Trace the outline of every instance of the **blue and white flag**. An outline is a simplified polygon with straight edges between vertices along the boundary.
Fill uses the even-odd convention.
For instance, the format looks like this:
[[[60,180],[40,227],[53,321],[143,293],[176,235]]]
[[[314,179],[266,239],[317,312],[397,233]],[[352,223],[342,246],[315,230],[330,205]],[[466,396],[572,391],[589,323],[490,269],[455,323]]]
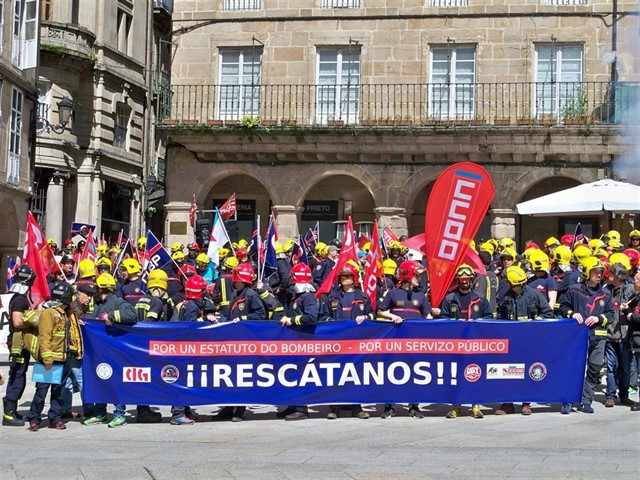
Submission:
[[[6,257],[8,258],[8,265],[6,281],[6,291],[8,292],[9,290],[13,284],[13,279],[15,275],[15,269],[16,271],[18,265],[14,259],[10,257]]]
[[[151,231],[148,231],[147,236],[144,263],[142,273],[142,291],[147,292],[147,280],[149,273],[153,270],[164,267],[168,263],[172,261],[171,257],[164,247]]]
[[[306,248],[304,248],[304,241],[300,235],[298,242],[294,243],[291,252],[290,259],[291,267],[299,263],[303,263],[308,265],[308,259],[307,255]]]

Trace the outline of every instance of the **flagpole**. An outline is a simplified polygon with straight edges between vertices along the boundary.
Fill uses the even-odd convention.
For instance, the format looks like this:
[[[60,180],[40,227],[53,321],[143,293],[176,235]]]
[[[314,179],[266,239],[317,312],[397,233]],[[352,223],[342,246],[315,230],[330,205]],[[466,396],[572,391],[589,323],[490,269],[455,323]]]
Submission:
[[[265,257],[265,261],[262,266],[262,270],[259,273],[259,280],[262,282],[263,279],[265,266],[266,262],[266,258]],[[267,230],[267,241],[268,239],[268,235],[273,221],[273,217],[274,216],[270,215],[269,220],[269,222]],[[265,256],[266,254],[266,247],[263,247],[265,252]],[[260,257],[260,253],[259,251],[259,255]]]
[[[256,221],[257,236],[257,239],[258,243],[256,247],[257,255],[257,268],[258,274],[260,271],[260,256],[261,244],[260,223],[260,216],[258,213]]]

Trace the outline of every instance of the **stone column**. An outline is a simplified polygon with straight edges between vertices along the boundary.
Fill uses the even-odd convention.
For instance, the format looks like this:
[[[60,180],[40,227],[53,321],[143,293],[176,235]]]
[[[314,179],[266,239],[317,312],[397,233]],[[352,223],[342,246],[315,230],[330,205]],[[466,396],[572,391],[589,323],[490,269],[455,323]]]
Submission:
[[[165,236],[164,245],[170,245],[175,242],[180,242],[186,244],[195,240],[193,228],[189,224],[189,212],[191,206],[189,202],[171,202],[165,205]]]
[[[96,225],[96,230],[95,234],[98,238],[101,233],[101,205],[100,194],[103,190],[96,159],[91,156],[86,156],[76,174],[77,192],[77,202],[75,212],[75,217],[78,221]]]
[[[300,214],[299,208],[291,205],[273,205],[272,210],[276,216],[278,235],[282,243],[289,239],[297,239],[299,232],[299,227],[298,218]]]
[[[399,238],[402,235],[408,235],[407,210],[403,208],[391,207],[376,207],[374,211],[378,220],[378,227],[381,231],[388,225]]]
[[[493,209],[488,212],[491,219],[491,233],[492,237],[498,239],[506,237],[514,239],[516,234],[515,227],[516,214],[514,210],[510,209]]]
[[[63,222],[64,204],[64,181],[69,178],[69,174],[65,172],[54,172],[48,186],[46,200],[46,237],[54,240],[58,245],[62,247]]]

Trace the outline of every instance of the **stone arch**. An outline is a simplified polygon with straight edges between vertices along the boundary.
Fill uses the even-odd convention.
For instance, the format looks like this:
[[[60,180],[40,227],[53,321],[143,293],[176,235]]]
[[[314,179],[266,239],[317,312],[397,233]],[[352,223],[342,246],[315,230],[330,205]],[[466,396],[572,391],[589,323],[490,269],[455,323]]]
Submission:
[[[416,200],[416,197],[424,194],[424,189],[435,182],[442,172],[448,167],[444,166],[439,168],[432,166],[425,166],[415,171],[404,184],[400,190],[401,194],[398,199],[398,207],[409,209],[411,209]]]

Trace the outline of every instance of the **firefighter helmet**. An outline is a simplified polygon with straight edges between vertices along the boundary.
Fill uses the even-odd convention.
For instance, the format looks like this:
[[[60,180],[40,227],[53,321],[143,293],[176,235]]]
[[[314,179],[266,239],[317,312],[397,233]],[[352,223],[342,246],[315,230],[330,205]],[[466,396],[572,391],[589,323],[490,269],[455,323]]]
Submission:
[[[231,250],[225,247],[221,247],[219,250],[219,256],[220,258],[224,258],[228,256]]]
[[[629,241],[630,241],[635,238],[640,238],[640,230],[635,229],[631,231],[629,235]]]
[[[106,257],[102,257],[97,260],[96,264],[96,268],[99,274],[105,272],[110,273],[112,268],[112,263],[110,259]]]
[[[565,245],[560,245],[555,249],[553,254],[554,262],[559,265],[569,265],[572,257],[572,253],[569,247]]]
[[[139,250],[144,250],[146,246],[147,241],[146,237],[140,237],[137,242],[137,246]]]
[[[232,278],[232,282],[243,282],[247,284],[251,284],[255,276],[254,271],[250,264],[246,263],[242,263],[233,269]]]
[[[37,275],[35,273],[30,266],[24,264],[19,266],[15,273],[14,278],[14,283],[21,283],[30,287],[34,284]]]
[[[500,239],[499,244],[503,249],[509,248],[514,249],[515,245],[515,243],[513,239],[506,237]]]
[[[523,269],[519,266],[511,265],[506,270],[506,278],[508,283],[512,286],[524,286],[527,282],[527,277]]]
[[[135,274],[141,272],[141,267],[139,263],[136,259],[132,258],[127,258],[122,261],[122,265],[125,269],[129,275]]]
[[[61,302],[62,304],[69,305],[72,303],[74,295],[74,291],[72,286],[66,282],[59,282],[52,288],[51,293],[51,299],[55,301]]]
[[[78,268],[78,274],[81,279],[92,278],[90,277],[95,277],[96,273],[96,269],[95,265],[93,261],[89,259],[84,259],[80,261]]]
[[[403,261],[398,267],[398,272],[397,277],[400,282],[410,281],[414,275],[419,275],[425,272],[424,267],[416,261]]]
[[[475,277],[475,273],[473,269],[470,265],[464,263],[460,265],[456,271],[455,277],[456,279],[467,278],[471,278]]]
[[[549,258],[542,250],[536,250],[530,254],[529,261],[533,271],[544,271],[548,272],[550,268]]]
[[[98,276],[96,280],[96,284],[99,289],[107,290],[111,292],[115,290],[116,284],[114,277],[109,273],[103,273]]]
[[[481,244],[479,248],[479,251],[483,251],[488,252],[492,257],[495,252],[495,248],[491,242],[487,241]]]
[[[103,245],[105,244],[101,245],[98,245],[96,249],[96,252],[98,256],[103,256],[107,254],[107,245]]]
[[[188,279],[185,285],[185,297],[188,299],[202,299],[206,288],[207,288],[207,284],[206,280],[202,277],[198,275],[194,275]]]
[[[555,237],[551,236],[553,237],[549,237],[544,243],[544,247],[549,248],[551,248],[556,247],[561,245],[560,241]]]
[[[629,257],[623,253],[614,253],[609,257],[608,262],[611,265],[618,264],[618,263],[623,265],[628,271],[631,270],[631,263]]]
[[[316,255],[321,256],[323,255],[323,249],[327,246],[326,244],[322,242],[318,242],[315,246],[314,251]]]
[[[354,284],[357,285],[359,284],[359,275],[357,267],[353,263],[346,262],[337,273],[337,277],[348,276],[352,276],[354,280]]]
[[[154,269],[149,273],[147,281],[147,289],[156,288],[160,288],[167,291],[168,285],[168,274],[164,270],[158,269]]]
[[[283,251],[284,253],[288,253],[292,250],[294,245],[294,241],[292,240],[287,240],[284,245],[283,247]]]
[[[294,284],[303,283],[311,283],[312,279],[312,275],[311,270],[308,265],[303,263],[299,263],[291,268],[290,275],[292,280]]]
[[[229,257],[223,260],[223,268],[224,268],[228,271],[232,271],[234,268],[238,266],[240,262],[239,261],[236,257]]]
[[[248,256],[248,255],[247,251],[243,248],[238,248],[240,249],[236,250],[236,257],[238,260],[242,260],[244,258]]]
[[[615,240],[617,242],[621,242],[621,236],[619,232],[615,230],[610,230],[606,235],[610,243],[611,240]]]
[[[383,271],[385,275],[395,275],[395,274],[397,267],[397,263],[392,259],[387,258],[383,262]]]
[[[196,265],[201,266],[208,266],[210,262],[210,260],[206,253],[199,253],[196,259]]]
[[[171,246],[171,253],[173,254],[177,252],[183,252],[184,248],[184,246],[182,243],[178,242],[174,242]]]
[[[511,247],[505,247],[500,254],[500,257],[511,257],[514,262],[517,258],[517,252]]]
[[[579,265],[586,259],[592,256],[592,251],[588,246],[583,244],[578,244],[574,249],[572,255],[574,262]]]
[[[245,250],[249,247],[249,243],[244,239],[240,239],[237,243],[238,248],[241,249],[245,249]]]
[[[609,241],[608,245],[610,250],[613,251],[620,251],[622,248],[622,244],[620,241],[613,239]]]
[[[197,272],[194,266],[189,264],[185,264],[180,267],[178,271],[179,271],[180,275],[187,278],[194,276]]]
[[[586,258],[582,263],[582,275],[584,279],[589,279],[591,272],[595,269],[601,269],[604,273],[605,265],[597,258],[592,256]]]
[[[631,266],[634,267],[638,267],[640,259],[640,253],[636,250],[631,248],[626,250],[623,253],[629,258]]]
[[[589,240],[588,244],[592,249],[594,251],[598,250],[597,249],[605,247],[605,243],[602,240],[593,238],[595,239],[593,239]]]

